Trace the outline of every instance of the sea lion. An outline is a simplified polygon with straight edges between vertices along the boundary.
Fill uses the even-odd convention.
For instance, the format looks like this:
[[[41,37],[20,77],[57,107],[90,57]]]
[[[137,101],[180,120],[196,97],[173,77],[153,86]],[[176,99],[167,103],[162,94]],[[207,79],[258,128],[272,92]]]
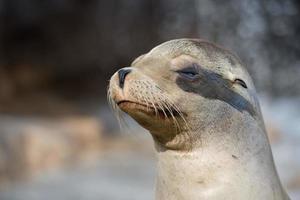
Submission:
[[[158,157],[158,168],[156,184],[156,200],[177,200],[222,199],[239,200],[243,199],[256,200],[284,200],[289,198],[282,186],[275,168],[272,155],[255,89],[250,76],[239,58],[229,51],[207,41],[194,39],[176,39],[164,43],[154,48],[146,54],[139,57],[128,67],[120,69],[111,78],[108,91],[108,96],[114,108],[123,110],[150,132],[153,137]]]

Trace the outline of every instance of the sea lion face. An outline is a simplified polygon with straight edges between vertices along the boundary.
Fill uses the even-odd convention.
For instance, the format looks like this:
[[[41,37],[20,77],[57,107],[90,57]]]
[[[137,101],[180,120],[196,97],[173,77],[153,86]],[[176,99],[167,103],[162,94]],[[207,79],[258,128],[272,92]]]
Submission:
[[[154,48],[150,52],[139,57],[132,63],[131,67],[121,69],[112,76],[109,87],[108,94],[114,104],[118,105],[120,109],[127,113],[145,128],[149,130],[155,138],[163,142],[171,139],[190,129],[195,129],[204,128],[207,123],[217,122],[222,118],[228,118],[238,115],[251,115],[254,119],[259,112],[258,104],[255,95],[255,90],[250,77],[238,58],[228,51],[206,41],[189,39],[180,39],[166,42]]]

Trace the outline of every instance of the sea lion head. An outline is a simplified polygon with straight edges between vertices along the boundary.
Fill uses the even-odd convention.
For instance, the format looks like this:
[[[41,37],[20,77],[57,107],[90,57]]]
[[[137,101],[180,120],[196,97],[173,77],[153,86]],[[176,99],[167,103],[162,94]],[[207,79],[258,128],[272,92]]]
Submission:
[[[202,132],[209,127],[214,126],[214,130],[219,129],[230,128],[230,124],[235,123],[240,123],[245,117],[250,118],[255,121],[260,116],[260,112],[254,86],[248,73],[238,57],[226,50],[216,45],[206,41],[194,39],[176,39],[164,43],[154,48],[149,52],[141,56],[134,60],[130,67],[122,68],[113,75],[110,81],[108,92],[109,98],[116,107],[127,113],[141,125],[150,131],[155,141],[166,148],[173,149],[179,149],[196,143]],[[197,132],[197,135],[190,133]]]

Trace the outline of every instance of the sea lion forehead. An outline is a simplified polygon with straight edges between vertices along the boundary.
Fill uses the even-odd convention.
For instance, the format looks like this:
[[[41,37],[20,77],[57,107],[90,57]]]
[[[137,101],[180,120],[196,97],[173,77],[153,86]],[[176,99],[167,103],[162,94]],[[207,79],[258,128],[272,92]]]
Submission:
[[[149,53],[149,55],[154,56],[156,55],[159,56],[176,57],[180,55],[184,54],[197,57],[203,55],[211,59],[214,59],[218,58],[227,60],[230,64],[234,66],[239,64],[241,66],[241,62],[237,56],[236,56],[228,50],[213,43],[209,42],[205,40],[197,39],[190,39],[184,38],[182,39],[177,39],[168,41],[161,44],[153,48]]]
[[[174,39],[176,40],[171,40],[163,43],[153,48],[149,53],[150,55],[155,56],[155,55],[166,56],[176,57],[182,54],[191,54],[196,51],[198,50],[194,47],[197,47],[193,44],[193,40],[191,39]]]
[[[223,48],[213,43],[204,40],[196,39],[189,39],[183,38],[185,39],[177,39],[165,42],[157,46],[144,56],[142,60],[146,60],[150,59],[151,60],[155,59],[164,60],[171,60],[175,58],[182,57],[182,55],[187,55],[198,60],[198,64],[202,65],[202,67],[209,68],[212,70],[219,72],[225,71],[235,73],[241,73],[238,71],[246,71],[242,63],[237,56],[230,52],[230,51]]]
[[[174,60],[179,61],[183,58],[185,60],[196,61],[201,67],[206,68],[215,72],[228,78],[232,78],[237,77],[241,75],[247,74],[247,71],[238,57],[229,51],[213,43],[204,40],[198,39],[190,39],[185,38],[181,39],[177,39],[168,41],[161,44],[155,47],[149,52],[146,54],[141,56],[134,61],[133,65],[144,67],[160,67],[164,66],[159,64],[170,63],[165,65],[170,67]],[[238,78],[244,78],[248,79],[250,78],[242,76]]]

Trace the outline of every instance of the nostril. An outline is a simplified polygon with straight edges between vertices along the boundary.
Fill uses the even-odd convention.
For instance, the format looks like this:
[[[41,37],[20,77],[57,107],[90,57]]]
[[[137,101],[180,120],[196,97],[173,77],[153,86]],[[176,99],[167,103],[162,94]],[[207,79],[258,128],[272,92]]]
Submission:
[[[119,85],[122,89],[124,86],[124,84],[126,76],[127,75],[131,72],[131,69],[126,68],[122,68],[124,69],[120,69],[118,72],[119,78]]]

